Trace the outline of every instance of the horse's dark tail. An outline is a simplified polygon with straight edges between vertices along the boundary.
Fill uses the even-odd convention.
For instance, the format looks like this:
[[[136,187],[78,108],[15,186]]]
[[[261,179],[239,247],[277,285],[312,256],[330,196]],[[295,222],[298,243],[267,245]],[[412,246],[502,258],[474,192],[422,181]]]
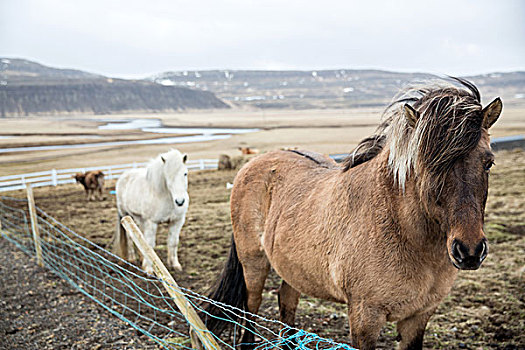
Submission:
[[[238,259],[235,242],[232,236],[232,241],[229,256],[219,280],[216,286],[208,296],[211,299],[234,307],[242,310],[246,310],[247,294],[242,265]],[[201,312],[201,316],[209,330],[213,333],[218,336],[233,322],[237,322],[243,314],[237,310],[231,311],[227,308],[225,309],[210,302],[204,308],[205,312]]]

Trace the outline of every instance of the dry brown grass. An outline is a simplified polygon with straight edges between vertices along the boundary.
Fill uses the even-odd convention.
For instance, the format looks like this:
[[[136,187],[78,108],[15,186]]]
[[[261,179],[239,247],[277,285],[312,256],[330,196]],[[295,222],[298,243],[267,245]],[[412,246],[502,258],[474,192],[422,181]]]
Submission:
[[[93,148],[0,154],[0,175],[24,173],[44,170],[92,166],[145,161],[172,146],[189,154],[190,159],[207,158],[217,158],[221,154],[238,155],[238,146],[250,146],[266,151],[283,147],[299,147],[323,153],[345,153],[352,149],[360,140],[373,132],[380,119],[381,110],[377,109],[282,111],[255,111],[238,109],[228,111],[196,112],[175,114],[111,115],[110,119],[149,118],[161,118],[166,126],[237,127],[254,127],[261,128],[260,132],[233,136],[230,139],[196,143],[169,145],[145,145]],[[47,118],[0,119],[0,135],[22,135],[14,138],[0,139],[0,147],[46,144],[62,144],[162,137],[174,135],[154,135],[131,130],[122,131],[108,130],[101,130],[97,128],[107,116],[73,116],[65,118]],[[525,111],[520,109],[508,109],[491,131],[494,137],[525,133]]]

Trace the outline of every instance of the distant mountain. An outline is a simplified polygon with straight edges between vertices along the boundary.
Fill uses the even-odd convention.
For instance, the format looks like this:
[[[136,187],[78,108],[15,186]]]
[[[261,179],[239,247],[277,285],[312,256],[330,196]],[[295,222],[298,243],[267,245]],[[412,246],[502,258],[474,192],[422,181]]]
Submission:
[[[299,109],[330,108],[379,107],[387,105],[398,91],[408,83],[437,79],[435,75],[424,73],[405,73],[376,70],[354,70],[350,69],[297,71],[261,71],[239,70],[181,71],[162,73],[144,80],[134,80],[114,79],[78,70],[52,68],[29,60],[0,58],[0,116],[42,115],[72,113],[86,113],[103,114],[137,112],[168,112],[190,109],[227,108],[231,105],[250,108]],[[502,97],[506,106],[525,106],[525,72],[495,73],[466,77],[478,86],[483,96],[487,98]]]
[[[518,105],[525,106],[525,72],[510,72],[508,73],[494,73],[465,77],[469,80],[475,83],[479,88],[483,96],[487,96],[488,99],[497,96],[501,96],[506,105]]]
[[[210,92],[189,89],[184,87],[164,86],[147,80],[134,80],[114,79],[77,70],[52,68],[33,62],[25,60],[0,58],[0,117],[11,116],[42,115],[72,113],[86,113],[103,114],[137,112],[159,112],[178,111],[188,109],[230,108],[229,106]]]
[[[345,108],[387,105],[399,90],[408,83],[436,79],[437,76],[424,73],[404,73],[375,70],[362,70],[341,69],[337,70],[297,71],[265,71],[225,70],[168,72],[156,75],[148,79],[167,86],[182,86],[205,91],[211,91],[221,98],[240,106],[251,106],[259,108],[293,108],[297,109],[316,108]],[[512,104],[525,105],[525,72],[515,72],[511,73],[497,73],[466,77],[476,83],[484,96],[493,97],[497,95],[502,97],[507,105]]]
[[[12,83],[22,83],[26,82],[32,84],[36,81],[46,82],[53,81],[59,81],[75,79],[100,79],[105,77],[102,76],[78,70],[68,69],[61,69],[49,67],[38,63],[23,59],[14,59],[0,58],[0,80]]]

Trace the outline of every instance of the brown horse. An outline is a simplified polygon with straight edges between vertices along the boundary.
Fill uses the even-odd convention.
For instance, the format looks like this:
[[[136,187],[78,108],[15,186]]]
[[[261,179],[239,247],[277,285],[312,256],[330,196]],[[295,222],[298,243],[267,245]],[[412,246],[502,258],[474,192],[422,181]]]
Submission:
[[[225,154],[221,154],[219,157],[218,164],[218,170],[231,170],[232,168],[231,157]]]
[[[263,287],[271,267],[284,279],[279,292],[280,320],[292,326],[300,294],[347,304],[352,344],[359,349],[374,349],[381,329],[387,321],[396,321],[400,338],[399,349],[422,349],[425,326],[441,301],[449,292],[459,269],[478,269],[487,255],[488,245],[482,228],[488,187],[488,174],[494,158],[490,148],[488,130],[501,114],[502,104],[499,98],[482,109],[479,91],[469,82],[455,78],[454,84],[445,82],[411,89],[385,111],[385,120],[375,135],[364,140],[341,167],[322,155],[295,150],[270,152],[253,159],[236,176],[231,197],[231,215],[233,227],[233,241],[229,258],[217,289],[210,297],[256,314],[261,303]],[[211,331],[219,333],[226,325],[218,319],[210,319],[207,324]],[[253,333],[245,331],[242,340],[243,344],[253,343]],[[217,315],[217,309],[209,305],[208,310]]]
[[[238,150],[242,152],[240,153],[243,155],[250,155],[259,154],[260,152],[259,150],[255,148],[245,147],[238,147]]]
[[[98,170],[94,171],[88,171],[85,173],[78,173],[72,177],[77,181],[75,182],[82,184],[85,190],[87,200],[95,199],[95,192],[98,191],[100,201],[103,200],[103,193],[105,180],[104,179],[104,175],[102,171]]]

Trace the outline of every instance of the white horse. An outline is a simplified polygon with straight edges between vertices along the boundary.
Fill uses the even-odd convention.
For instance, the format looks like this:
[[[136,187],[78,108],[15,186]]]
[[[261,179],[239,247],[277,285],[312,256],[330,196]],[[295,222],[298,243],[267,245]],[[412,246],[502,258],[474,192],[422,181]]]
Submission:
[[[185,221],[185,216],[189,205],[187,169],[186,165],[187,155],[181,153],[177,150],[173,149],[166,153],[161,154],[149,162],[146,168],[132,169],[124,172],[117,182],[116,187],[116,193],[118,216],[117,228],[113,243],[113,250],[115,254],[129,261],[136,261],[136,256],[132,241],[128,238],[124,229],[120,224],[121,218],[127,215],[131,216],[142,230],[148,244],[153,248],[155,247],[157,227],[159,223],[169,223],[168,250],[168,264],[178,271],[182,270],[177,253],[180,231]],[[152,262],[144,257],[142,265],[144,270],[148,273],[153,273]]]

